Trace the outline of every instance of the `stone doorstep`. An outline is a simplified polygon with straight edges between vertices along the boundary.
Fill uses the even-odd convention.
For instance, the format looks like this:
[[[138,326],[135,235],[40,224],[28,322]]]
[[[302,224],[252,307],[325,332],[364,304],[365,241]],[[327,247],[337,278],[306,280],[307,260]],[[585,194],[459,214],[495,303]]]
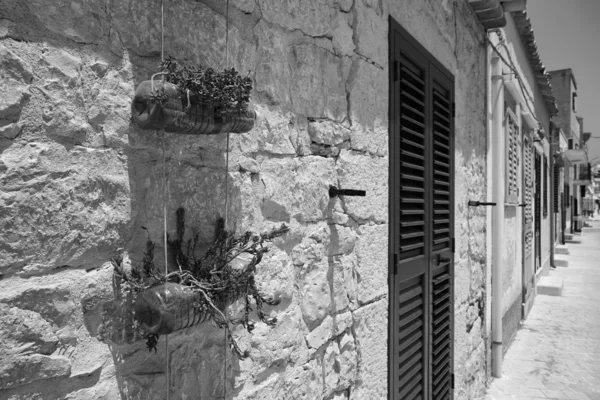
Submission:
[[[569,266],[568,255],[566,254],[556,254],[554,258],[554,265],[557,267],[567,267]]]
[[[536,288],[537,294],[553,296],[561,296],[563,288],[563,281],[561,278],[548,276],[543,276],[537,281]]]
[[[562,254],[566,255],[570,254],[569,252],[569,248],[567,244],[563,245],[559,245],[555,246],[555,256],[559,254]]]
[[[573,239],[573,235],[571,234],[566,234],[564,235],[565,241],[569,241]]]

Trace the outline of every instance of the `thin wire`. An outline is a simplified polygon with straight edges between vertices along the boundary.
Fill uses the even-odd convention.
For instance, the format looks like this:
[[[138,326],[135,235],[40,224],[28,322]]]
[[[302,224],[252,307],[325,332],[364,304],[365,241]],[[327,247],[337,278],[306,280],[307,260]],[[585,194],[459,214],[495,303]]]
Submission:
[[[165,131],[163,128],[162,133],[162,139],[163,177],[164,181],[163,190],[163,228],[164,250],[165,272],[165,278],[168,274],[168,260],[167,237],[167,182],[168,184],[167,175],[166,163],[165,146]],[[165,337],[166,382],[166,400],[169,400],[170,394],[170,370],[168,337],[168,333]],[[164,61],[164,0],[161,0],[161,61]],[[163,83],[163,90],[164,88],[165,74],[162,75]]]
[[[224,227],[227,232],[228,227],[228,205],[229,199],[228,180],[229,154],[230,132],[227,132],[226,149],[226,157],[225,180],[225,208]],[[227,390],[226,386],[227,380],[227,362],[228,340],[228,330],[224,328],[224,355],[223,378],[223,399],[226,400],[227,396],[226,397]],[[229,0],[226,1],[226,32],[225,55],[225,64],[226,70],[229,66],[228,51],[229,23]]]
[[[164,254],[165,270],[165,278],[168,274],[168,260],[167,237],[167,186],[168,182],[166,165],[165,144],[165,131],[163,128],[161,137],[162,139],[162,153],[163,175],[163,223]],[[166,374],[167,392],[166,399],[169,400],[170,378],[170,368],[168,348],[168,333],[165,337],[165,346],[166,368]]]
[[[537,118],[529,103],[534,102],[529,93],[525,89],[520,75],[516,69],[513,62],[507,47],[502,41],[501,44],[507,51],[508,57],[510,58],[510,62],[506,60],[506,59],[497,47],[493,44],[489,38],[486,39],[494,51],[508,67],[512,70],[516,77],[520,87],[522,94],[526,96],[530,100],[525,102],[533,118],[541,125],[541,121]]]

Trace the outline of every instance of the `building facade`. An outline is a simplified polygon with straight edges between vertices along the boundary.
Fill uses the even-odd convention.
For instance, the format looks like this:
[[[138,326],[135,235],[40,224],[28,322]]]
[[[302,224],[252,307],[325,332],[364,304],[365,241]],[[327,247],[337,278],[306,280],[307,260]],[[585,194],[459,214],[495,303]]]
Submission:
[[[580,136],[573,113],[561,114],[556,124],[553,91],[534,44],[533,32],[522,1],[334,0],[124,1],[101,5],[93,1],[5,0],[0,6],[0,203],[0,336],[0,398],[141,399],[344,399],[475,398],[483,394],[490,375],[501,371],[501,356],[534,302],[536,281],[552,264],[554,193],[554,153],[553,131],[569,140]],[[255,272],[258,287],[281,302],[264,310],[278,322],[273,326],[258,322],[251,332],[241,326],[231,333],[248,358],[234,357],[227,334],[207,322],[161,337],[156,352],[147,352],[130,307],[114,279],[111,258],[119,254],[129,268],[151,259],[161,268],[176,270],[178,265],[161,238],[178,231],[175,216],[180,206],[186,210],[186,237],[207,246],[213,239],[218,217],[226,216],[225,227],[238,233],[267,231],[286,223],[290,232],[274,240]],[[252,78],[252,106],[258,115],[254,129],[244,134],[197,136],[142,130],[131,123],[131,103],[136,86],[156,73],[158,63],[166,56],[217,70],[232,67]],[[330,187],[365,190],[365,197],[330,196]],[[575,214],[566,202],[559,222],[571,229]],[[559,74],[570,97],[575,89],[574,77]],[[560,175],[572,197],[574,171]],[[226,309],[232,319],[245,309],[236,302]]]

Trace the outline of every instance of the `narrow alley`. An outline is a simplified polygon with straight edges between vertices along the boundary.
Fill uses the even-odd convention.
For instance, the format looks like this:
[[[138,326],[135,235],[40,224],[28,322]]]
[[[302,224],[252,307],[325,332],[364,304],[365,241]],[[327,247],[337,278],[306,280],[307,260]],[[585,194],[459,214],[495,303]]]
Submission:
[[[493,400],[514,399],[563,399],[600,400],[600,218],[587,222],[592,227],[584,228],[582,235],[576,235],[569,244],[569,267],[558,267],[550,271],[550,276],[563,281],[562,296],[538,295],[530,315],[519,330],[504,359],[503,374],[502,379],[494,379],[487,392],[485,399]]]

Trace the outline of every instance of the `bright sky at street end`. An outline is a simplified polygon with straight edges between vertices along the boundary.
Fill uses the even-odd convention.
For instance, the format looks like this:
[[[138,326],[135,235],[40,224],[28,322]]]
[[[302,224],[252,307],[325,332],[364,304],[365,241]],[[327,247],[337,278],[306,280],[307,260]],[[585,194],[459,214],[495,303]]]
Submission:
[[[578,91],[578,115],[584,118],[584,132],[590,132],[599,139],[591,138],[588,142],[588,154],[590,161],[598,157],[593,163],[600,162],[600,107],[598,107],[600,95],[600,0],[528,0],[527,8],[541,59],[547,71],[568,68],[572,69],[577,83]]]

